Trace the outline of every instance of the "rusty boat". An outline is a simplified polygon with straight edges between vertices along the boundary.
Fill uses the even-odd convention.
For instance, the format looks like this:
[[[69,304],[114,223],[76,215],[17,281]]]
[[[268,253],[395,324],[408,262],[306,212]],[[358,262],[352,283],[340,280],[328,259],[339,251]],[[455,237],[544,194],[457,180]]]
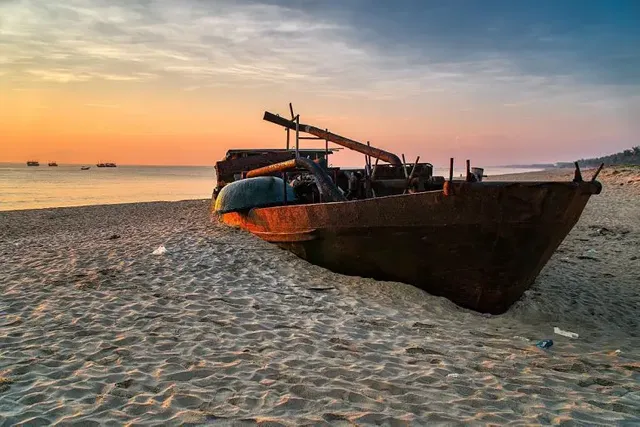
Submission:
[[[411,164],[394,154],[311,125],[302,124],[290,105],[290,119],[266,111],[263,119],[286,129],[286,149],[230,150],[224,159],[216,163],[217,184],[213,192],[211,207],[212,220],[239,227],[312,263],[342,274],[402,282],[416,286],[431,294],[445,297],[462,307],[493,314],[504,313],[532,285],[538,274],[579,219],[590,197],[600,193],[602,186],[596,179],[602,165],[590,180],[584,180],[577,162],[573,181],[562,182],[483,181],[482,168],[474,168],[466,161],[466,176],[454,180],[452,158],[448,177],[433,176],[433,165],[417,160]],[[328,156],[343,147],[365,154],[364,168],[348,169],[329,166]],[[300,141],[306,139],[324,140],[324,149],[300,149]],[[329,148],[330,142],[342,147]]]

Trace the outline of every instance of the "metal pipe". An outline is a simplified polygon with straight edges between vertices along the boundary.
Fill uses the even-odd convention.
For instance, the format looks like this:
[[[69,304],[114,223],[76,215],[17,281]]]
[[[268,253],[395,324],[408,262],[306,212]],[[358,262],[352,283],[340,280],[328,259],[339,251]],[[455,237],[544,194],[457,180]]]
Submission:
[[[399,166],[403,164],[399,157],[389,152],[373,147],[369,147],[364,144],[318,128],[313,126],[298,123],[298,129],[302,131],[316,136],[353,150],[395,165]],[[296,129],[296,122],[274,114],[269,112],[265,112],[263,119],[272,123],[294,130]]]
[[[317,186],[324,201],[334,202],[346,200],[342,194],[335,185],[327,173],[316,163],[306,158],[298,157],[293,159],[259,168],[248,171],[246,175],[249,178],[260,176],[270,175],[279,172],[299,167],[304,168],[311,172],[314,176]]]

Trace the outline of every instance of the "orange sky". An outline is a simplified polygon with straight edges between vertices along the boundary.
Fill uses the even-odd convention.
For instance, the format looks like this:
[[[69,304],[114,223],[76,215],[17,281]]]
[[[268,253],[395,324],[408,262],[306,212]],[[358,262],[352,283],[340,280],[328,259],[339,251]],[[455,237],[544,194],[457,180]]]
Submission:
[[[0,133],[4,146],[0,152],[0,161],[22,162],[28,159],[55,160],[61,163],[92,163],[98,161],[114,161],[120,164],[168,164],[212,165],[229,148],[284,146],[284,130],[261,119],[265,109],[284,115],[288,113],[287,99],[283,96],[260,100],[231,96],[213,91],[207,96],[190,91],[152,90],[126,81],[107,84],[67,84],[63,86],[50,85],[6,91],[0,111]],[[486,164],[522,163],[540,161],[571,160],[577,156],[604,153],[626,147],[623,143],[609,148],[600,141],[625,131],[605,122],[567,114],[551,119],[542,111],[529,109],[524,117],[521,112],[504,108],[498,113],[472,109],[451,114],[451,110],[438,111],[429,105],[421,105],[417,111],[400,103],[381,102],[373,106],[358,107],[356,100],[339,104],[320,99],[311,99],[307,94],[305,102],[293,103],[303,121],[364,142],[369,139],[373,144],[413,159],[420,154],[424,160],[445,164],[448,157],[475,158]],[[361,155],[341,152],[338,163],[357,164],[362,163]],[[302,141],[303,146],[310,147],[314,142]]]
[[[571,76],[541,77],[520,72],[510,57],[439,65],[412,65],[406,57],[394,57],[350,36],[349,28],[322,26],[301,12],[294,16],[299,22],[286,31],[293,41],[282,49],[260,33],[269,27],[269,19],[279,22],[280,9],[249,9],[230,5],[228,18],[212,22],[205,9],[191,27],[184,11],[164,15],[164,22],[153,22],[121,5],[100,13],[98,2],[95,7],[60,6],[59,14],[47,14],[28,5],[11,2],[0,7],[0,13],[16,18],[6,22],[2,33],[10,42],[0,57],[0,162],[23,162],[29,159],[62,163],[91,163],[110,160],[121,164],[213,165],[229,148],[284,146],[284,130],[261,120],[264,110],[288,115],[288,101],[293,103],[302,121],[407,156],[445,166],[450,156],[487,165],[561,161],[618,151],[636,144],[640,129],[634,112],[640,111],[640,97],[613,86],[589,84]],[[159,37],[158,42],[134,43],[117,35],[146,33]],[[337,164],[362,165],[362,155],[342,153],[336,158]],[[221,25],[229,25],[217,41],[202,41]],[[488,73],[476,73],[477,68],[489,69]],[[65,22],[66,12],[75,14]]]

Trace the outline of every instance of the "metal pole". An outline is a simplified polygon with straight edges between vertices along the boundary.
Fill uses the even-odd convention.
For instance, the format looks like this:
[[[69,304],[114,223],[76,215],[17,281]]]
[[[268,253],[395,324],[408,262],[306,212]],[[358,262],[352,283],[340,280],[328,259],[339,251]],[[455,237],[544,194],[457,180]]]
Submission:
[[[601,163],[600,165],[593,176],[591,180],[591,182],[595,182],[596,179],[604,166],[604,163]]]
[[[574,161],[575,169],[574,182],[582,182],[583,180],[583,179],[579,165],[577,161],[575,163]]]
[[[294,114],[292,103],[290,101],[289,106],[291,116],[291,120],[295,121],[296,117]],[[287,128],[287,149],[291,148],[290,147],[289,142],[289,128]],[[298,157],[297,149],[298,141],[298,134],[296,131],[296,157]]]
[[[299,119],[299,115],[297,115],[296,118],[296,142],[295,153],[297,159],[299,156],[299,124],[300,120]]]
[[[414,164],[410,174],[408,178],[410,181],[413,177],[420,159],[420,156],[417,156],[417,158]]]
[[[454,158],[450,158],[450,166],[449,177],[449,181],[452,182],[453,178],[454,160]]]
[[[406,162],[404,154],[402,154],[403,171],[404,173],[405,179],[408,179],[408,174]]]
[[[329,155],[328,150],[328,141],[329,140],[325,139],[325,157],[327,164],[327,168],[329,167],[328,156]],[[325,132],[328,132],[328,129],[325,129]]]
[[[370,198],[372,189],[371,184],[371,177],[372,173],[371,162],[371,158],[369,155],[365,155],[365,198]],[[370,147],[370,143],[371,142],[367,141],[367,146]]]
[[[378,165],[379,160],[377,157],[376,160],[374,167],[373,166],[372,177],[371,175],[372,180],[376,178],[375,177]]]
[[[408,177],[406,182],[405,189],[403,192],[404,195],[407,191],[408,191],[412,180],[416,170],[418,163],[420,159],[420,156],[417,156],[417,158],[412,168],[411,172]]]

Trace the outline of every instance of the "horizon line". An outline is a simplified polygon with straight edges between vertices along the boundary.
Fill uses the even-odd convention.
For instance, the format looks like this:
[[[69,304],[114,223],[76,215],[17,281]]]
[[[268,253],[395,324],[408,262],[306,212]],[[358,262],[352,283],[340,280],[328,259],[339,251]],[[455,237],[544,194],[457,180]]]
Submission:
[[[497,165],[493,165],[477,166],[484,168],[498,168],[521,169],[544,169],[544,166],[556,167],[554,165],[561,163],[569,163],[567,162],[550,162],[546,163],[541,163],[523,164],[517,165],[513,164]],[[209,165],[197,164],[154,164],[116,163],[117,167],[164,167],[169,168],[174,167],[215,168],[214,164]],[[57,163],[58,166],[86,166],[95,167],[96,163]],[[0,161],[0,165],[20,165],[27,167],[25,162]],[[344,169],[356,169],[361,167],[359,166],[347,165],[342,165],[340,166],[336,166]],[[438,166],[434,165],[434,168],[443,169],[448,169],[449,165]],[[47,168],[49,167],[45,161],[40,166]],[[453,169],[460,169],[458,166]]]

